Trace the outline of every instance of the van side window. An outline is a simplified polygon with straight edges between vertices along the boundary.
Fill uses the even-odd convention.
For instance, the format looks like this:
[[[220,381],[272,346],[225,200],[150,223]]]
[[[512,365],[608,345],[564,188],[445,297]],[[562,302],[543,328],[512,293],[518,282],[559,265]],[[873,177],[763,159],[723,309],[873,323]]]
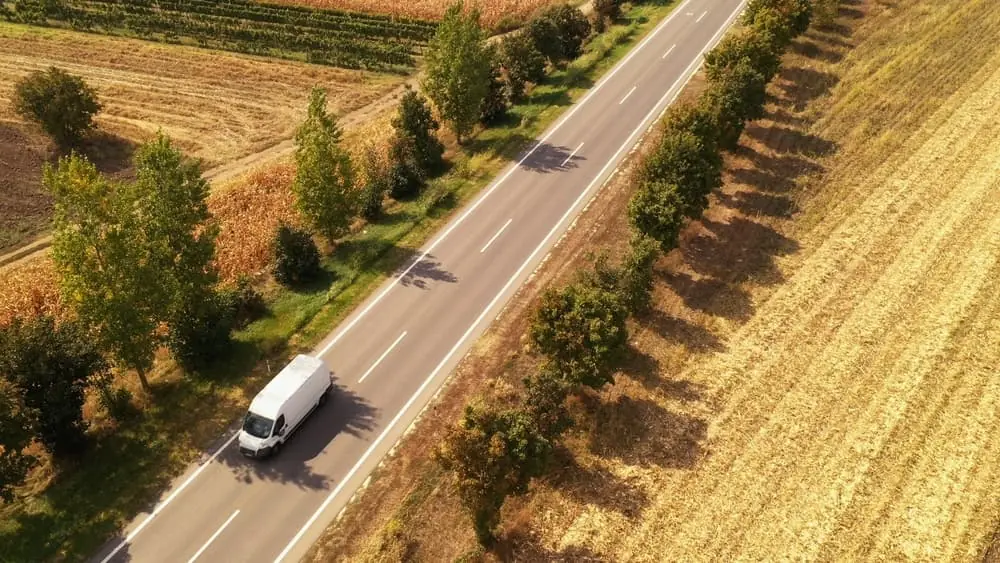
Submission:
[[[277,419],[274,426],[273,433],[275,435],[277,435],[278,431],[282,429],[285,425],[285,419],[284,415],[280,415]]]

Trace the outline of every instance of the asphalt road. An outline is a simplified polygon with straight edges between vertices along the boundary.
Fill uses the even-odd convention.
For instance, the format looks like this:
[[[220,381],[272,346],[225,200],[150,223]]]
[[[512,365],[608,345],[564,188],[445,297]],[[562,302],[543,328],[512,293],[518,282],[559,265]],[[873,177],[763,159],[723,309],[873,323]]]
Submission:
[[[538,144],[453,220],[406,269],[390,280],[315,350],[333,368],[338,395],[304,424],[276,459],[262,462],[244,459],[228,434],[208,459],[190,469],[174,483],[151,513],[140,514],[120,537],[108,543],[93,560],[154,562],[231,561],[252,562],[293,561],[301,557],[423,408],[467,350],[539,263],[604,181],[700,65],[701,58],[737,16],[743,0],[686,0],[539,140]]]

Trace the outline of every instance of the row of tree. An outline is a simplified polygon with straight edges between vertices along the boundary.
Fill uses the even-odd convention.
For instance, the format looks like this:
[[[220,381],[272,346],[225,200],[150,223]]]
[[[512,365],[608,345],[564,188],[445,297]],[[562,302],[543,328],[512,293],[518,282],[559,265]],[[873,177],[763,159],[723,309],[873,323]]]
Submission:
[[[453,474],[461,502],[471,516],[478,541],[485,546],[492,544],[506,497],[525,493],[531,481],[546,473],[554,446],[572,423],[566,407],[566,398],[586,388],[597,390],[614,382],[614,374],[627,349],[629,316],[641,313],[649,304],[653,283],[652,268],[660,253],[676,248],[683,221],[699,217],[707,206],[709,193],[721,183],[722,151],[735,148],[746,121],[762,116],[766,85],[778,70],[781,55],[794,37],[805,31],[811,19],[810,0],[751,0],[743,18],[745,29],[730,35],[706,57],[705,68],[710,85],[697,104],[673,107],[664,118],[661,136],[655,150],[642,161],[637,177],[639,183],[628,209],[634,233],[624,260],[614,268],[603,256],[567,286],[544,292],[529,330],[532,347],[543,358],[538,372],[525,379],[523,389],[507,407],[479,401],[467,407],[461,420],[451,428],[435,452],[440,465]]]

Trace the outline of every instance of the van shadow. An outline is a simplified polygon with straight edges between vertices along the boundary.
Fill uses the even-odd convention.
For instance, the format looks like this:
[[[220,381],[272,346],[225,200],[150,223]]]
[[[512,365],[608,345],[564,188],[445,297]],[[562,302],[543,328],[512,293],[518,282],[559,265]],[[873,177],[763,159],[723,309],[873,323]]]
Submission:
[[[335,386],[326,404],[312,413],[284,445],[276,456],[261,460],[249,459],[243,456],[235,443],[219,456],[220,462],[230,468],[238,479],[248,483],[258,480],[266,480],[295,485],[304,489],[329,489],[330,479],[313,471],[307,464],[323,452],[338,435],[345,434],[359,438],[375,429],[375,419],[378,413],[367,401],[349,390]]]

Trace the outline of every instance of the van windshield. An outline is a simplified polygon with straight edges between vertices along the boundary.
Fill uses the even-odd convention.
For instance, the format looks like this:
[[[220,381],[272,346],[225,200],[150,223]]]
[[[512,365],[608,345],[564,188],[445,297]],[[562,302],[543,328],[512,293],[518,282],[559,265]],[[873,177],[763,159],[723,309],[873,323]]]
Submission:
[[[264,439],[269,437],[273,424],[272,420],[258,415],[248,411],[244,423],[243,430],[253,436]]]

